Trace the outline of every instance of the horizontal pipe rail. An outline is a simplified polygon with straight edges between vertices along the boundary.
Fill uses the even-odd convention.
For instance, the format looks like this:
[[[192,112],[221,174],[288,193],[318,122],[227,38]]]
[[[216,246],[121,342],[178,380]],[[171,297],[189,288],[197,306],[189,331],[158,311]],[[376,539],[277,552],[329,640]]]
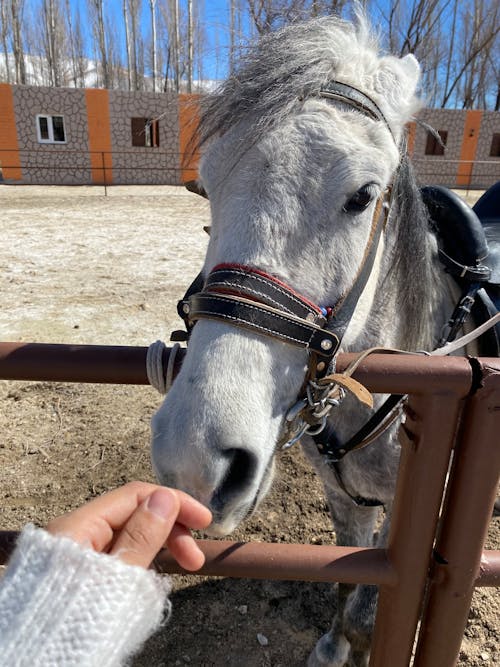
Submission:
[[[377,585],[395,586],[397,582],[397,573],[388,560],[385,548],[362,548],[280,543],[252,542],[247,543],[218,540],[195,540],[205,556],[205,565],[197,572],[188,572],[179,566],[167,550],[161,550],[155,560],[156,569],[161,573],[240,578],[321,582],[363,583]],[[479,587],[496,586],[500,583],[500,551],[484,551],[480,570],[474,584]],[[0,531],[0,565],[5,565],[14,549],[19,533],[15,531]]]
[[[10,380],[126,384],[149,385],[146,369],[147,347],[131,346],[113,346],[2,342],[0,346],[0,379]],[[431,357],[416,355],[374,354],[363,360],[353,376],[371,391],[377,393],[417,394],[428,393],[429,386],[463,397],[469,393],[472,387],[472,371],[469,361],[462,357]],[[337,369],[342,372],[357,356],[352,354],[340,354],[337,361]],[[178,373],[185,353],[185,349],[179,349],[174,368],[174,375]],[[170,348],[165,348],[163,363],[165,369],[167,364]]]
[[[206,561],[204,567],[194,574],[225,577],[324,582],[361,583],[394,586],[397,582],[397,574],[388,561],[385,549],[344,547],[316,545],[255,542],[239,542],[207,540],[198,540],[197,543],[205,555]],[[163,550],[154,561],[160,571],[171,573],[186,573],[175,561],[167,550]]]
[[[475,587],[500,587],[500,550],[484,550],[482,553],[478,575],[474,584]]]
[[[0,379],[28,381],[46,381],[148,385],[146,369],[147,347],[56,344],[36,343],[2,342],[0,346]]]

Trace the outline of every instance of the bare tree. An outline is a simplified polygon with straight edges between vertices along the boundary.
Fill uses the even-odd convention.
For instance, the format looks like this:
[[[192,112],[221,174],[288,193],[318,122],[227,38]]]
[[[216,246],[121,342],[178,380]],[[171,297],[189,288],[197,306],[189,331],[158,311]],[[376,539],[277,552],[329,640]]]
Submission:
[[[179,0],[171,0],[171,5],[172,7],[171,14],[173,18],[173,28],[172,32],[173,38],[173,51],[174,73],[174,89],[178,94],[180,90],[180,37],[179,14]]]
[[[39,22],[42,32],[41,42],[47,81],[49,85],[58,87],[67,84],[65,70],[68,62],[68,58],[66,53],[67,45],[67,38],[63,7],[60,0],[43,0],[40,6],[39,13]]]
[[[67,33],[69,48],[71,75],[72,80],[75,88],[84,85],[79,74],[79,60],[77,52],[77,39],[75,33],[74,23],[70,1],[71,0],[66,0],[65,5],[65,9]]]
[[[151,60],[152,58],[152,86],[153,92],[156,92],[157,72],[157,33],[156,10],[156,0],[149,0],[150,4],[151,21],[152,45]]]
[[[79,9],[76,8],[74,21],[73,34],[74,52],[76,61],[73,66],[76,73],[76,85],[79,87],[85,87],[86,83],[88,66],[88,59],[85,54],[85,42],[82,29],[81,17]]]
[[[17,84],[26,84],[26,74],[23,43],[21,28],[24,8],[24,0],[11,0],[12,34],[11,40],[15,66],[15,80]]]
[[[259,35],[261,35],[271,31],[281,25],[285,25],[295,20],[299,17],[305,18],[306,14],[306,0],[247,0],[248,11]]]
[[[193,9],[192,0],[187,0],[187,92],[192,93],[193,75]]]
[[[454,104],[466,108],[479,104],[484,105],[492,96],[488,89],[497,85],[491,66],[492,59],[490,54],[498,42],[499,22],[499,8],[497,0],[392,0],[379,10],[390,50],[401,55],[413,52],[421,63],[423,69],[422,86],[426,92],[428,104],[444,107]]]
[[[131,76],[132,68],[131,43],[131,39],[129,21],[129,13],[128,4],[127,0],[123,0],[122,6],[122,10],[124,22],[125,34],[126,59],[127,61],[126,65],[127,73],[128,90],[132,90],[132,80]]]
[[[11,78],[9,58],[9,48],[8,44],[11,26],[10,17],[7,4],[7,0],[0,0],[0,38],[4,57],[5,67],[5,80],[9,83],[11,82]]]
[[[158,58],[159,62],[158,67],[162,74],[163,81],[162,90],[165,92],[171,88],[170,84],[172,77],[171,70],[172,72],[173,53],[171,35],[171,31],[170,2],[166,0],[160,0],[158,7],[159,11],[158,42]]]
[[[88,4],[91,18],[95,42],[97,49],[97,54],[100,67],[100,74],[104,88],[111,88],[111,80],[107,45],[106,40],[106,31],[104,13],[103,0],[88,0]]]
[[[160,10],[165,28],[164,37],[164,43],[166,55],[165,74],[165,90],[172,88],[175,92],[180,92],[180,84],[182,76],[180,25],[180,15],[179,0],[164,0],[160,5]]]
[[[472,0],[472,4],[464,8],[461,25],[460,51],[455,56],[455,70],[454,75],[450,76],[447,87],[443,91],[441,103],[441,107],[447,107],[453,96],[456,96],[456,105],[465,108],[472,108],[479,96],[486,102],[487,65],[494,50],[498,48],[498,42],[500,31],[500,8],[496,0]]]
[[[131,90],[139,90],[139,81],[140,77],[139,68],[139,54],[140,50],[139,29],[140,31],[139,19],[141,7],[141,0],[125,0],[124,5],[124,15],[126,23],[126,27],[129,37],[129,62]]]

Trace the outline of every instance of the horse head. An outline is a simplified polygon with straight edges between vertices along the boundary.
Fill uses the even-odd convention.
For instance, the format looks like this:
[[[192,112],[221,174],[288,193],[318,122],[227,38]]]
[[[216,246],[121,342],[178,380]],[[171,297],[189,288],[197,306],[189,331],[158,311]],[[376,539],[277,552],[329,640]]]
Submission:
[[[204,104],[199,133],[203,156],[200,167],[200,183],[210,199],[212,226],[203,272],[205,282],[219,267],[254,272],[253,295],[245,292],[245,301],[259,301],[258,275],[285,289],[320,313],[339,305],[351,291],[372,243],[380,208],[399,162],[404,140],[404,126],[417,107],[415,92],[420,68],[411,54],[401,58],[379,54],[375,40],[362,17],[353,24],[334,18],[323,18],[287,27],[262,39],[254,49],[249,51],[239,69]],[[282,338],[264,335],[253,326],[235,326],[235,322],[208,314],[197,316],[182,369],[153,420],[152,456],[155,472],[162,483],[184,489],[211,508],[214,519],[210,531],[214,535],[228,534],[256,507],[271,485],[276,447],[282,439],[285,418],[302,388],[311,353],[307,345],[299,347]],[[374,290],[383,267],[384,233],[377,243],[369,277],[361,291],[343,333],[342,348],[361,349],[369,342],[367,321],[374,298]],[[224,293],[235,291],[231,282]]]

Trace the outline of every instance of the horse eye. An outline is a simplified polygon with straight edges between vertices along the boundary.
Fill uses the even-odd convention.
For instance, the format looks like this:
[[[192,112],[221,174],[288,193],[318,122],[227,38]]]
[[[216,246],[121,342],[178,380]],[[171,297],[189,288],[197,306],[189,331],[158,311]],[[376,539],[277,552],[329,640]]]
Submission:
[[[373,184],[370,183],[363,186],[344,204],[343,211],[347,213],[355,213],[363,211],[372,201],[375,195],[375,190]]]

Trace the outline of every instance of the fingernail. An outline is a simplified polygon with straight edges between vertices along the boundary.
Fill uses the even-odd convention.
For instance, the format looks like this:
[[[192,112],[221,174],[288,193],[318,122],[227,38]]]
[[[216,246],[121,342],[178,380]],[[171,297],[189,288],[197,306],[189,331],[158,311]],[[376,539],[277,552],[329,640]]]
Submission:
[[[163,519],[169,519],[175,511],[175,502],[173,494],[169,490],[165,489],[164,490],[160,489],[152,493],[148,498],[146,502],[146,507],[149,511]]]

